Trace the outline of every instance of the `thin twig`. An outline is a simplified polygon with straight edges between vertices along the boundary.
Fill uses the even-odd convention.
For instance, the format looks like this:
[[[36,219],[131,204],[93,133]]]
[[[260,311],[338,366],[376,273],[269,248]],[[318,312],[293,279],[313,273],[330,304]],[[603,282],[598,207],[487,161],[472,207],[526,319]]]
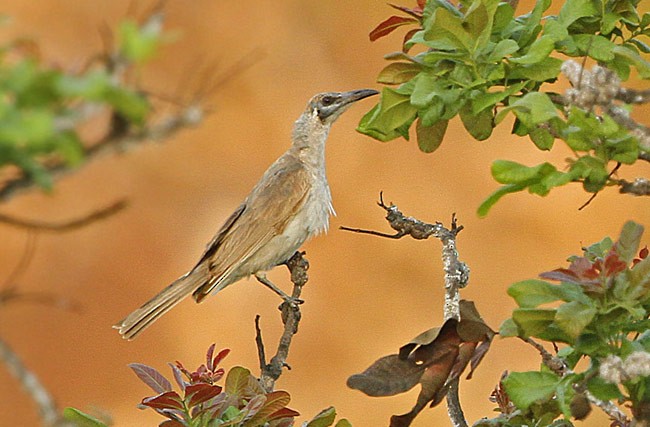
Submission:
[[[16,227],[34,231],[57,232],[64,232],[76,230],[111,216],[124,209],[128,204],[126,199],[121,199],[105,207],[101,208],[83,216],[62,222],[57,223],[40,221],[33,221],[17,218],[4,214],[0,213],[0,222]]]
[[[260,369],[261,373],[264,370],[267,364],[264,346],[260,324],[260,317],[259,313],[255,318],[255,327],[256,335],[255,340],[258,352],[258,357]]]
[[[588,200],[582,205],[578,208],[578,210],[582,210],[583,209],[591,203],[599,193],[601,191],[596,191],[596,192],[592,194]],[[616,173],[621,166],[622,164],[618,161],[616,165],[612,170],[609,174],[608,173],[607,180],[608,180]]]
[[[57,424],[60,420],[58,408],[52,396],[43,385],[35,374],[26,367],[20,358],[10,347],[5,341],[0,338],[0,359],[4,363],[8,370],[19,382],[27,393],[36,404],[38,408],[42,421],[45,426],[52,426]]]
[[[299,302],[302,288],[308,281],[307,271],[309,267],[309,263],[304,257],[304,252],[296,252],[286,263],[291,275],[291,280],[294,285],[290,300],[283,302],[280,307],[284,329],[279,341],[276,353],[271,359],[269,363],[265,363],[264,348],[259,327],[259,322],[256,317],[256,340],[261,368],[260,384],[267,393],[273,391],[275,383],[282,373],[283,368],[291,368],[286,362],[293,336],[298,332],[298,327],[301,317],[300,306]]]

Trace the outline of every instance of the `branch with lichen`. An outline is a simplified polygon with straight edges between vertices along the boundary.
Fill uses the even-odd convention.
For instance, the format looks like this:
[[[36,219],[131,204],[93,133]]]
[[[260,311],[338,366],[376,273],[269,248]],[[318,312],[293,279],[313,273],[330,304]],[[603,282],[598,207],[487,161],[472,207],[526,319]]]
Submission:
[[[459,256],[456,246],[456,237],[463,227],[458,225],[454,214],[452,218],[451,227],[448,229],[438,222],[432,224],[423,222],[419,220],[405,215],[394,204],[386,205],[383,200],[383,193],[380,194],[379,206],[386,211],[386,218],[391,228],[397,233],[391,234],[362,229],[346,227],[340,227],[342,230],[388,238],[397,239],[407,236],[420,240],[434,237],[442,241],[442,258],[445,275],[445,289],[444,316],[445,320],[452,319],[460,320],[460,289],[466,286],[469,280],[469,267],[459,260]],[[456,427],[467,427],[467,423],[461,406],[458,394],[458,378],[449,383],[449,389],[446,395],[448,408],[448,414],[452,423]]]
[[[566,60],[561,69],[572,85],[562,97],[554,97],[555,101],[567,107],[575,106],[585,111],[608,115],[620,126],[628,130],[638,141],[639,150],[638,159],[648,161],[650,157],[650,128],[638,122],[631,117],[629,111],[616,103],[630,104],[645,104],[650,103],[650,90],[639,90],[622,87],[620,78],[615,72],[597,64],[590,71],[574,60]],[[621,179],[609,179],[612,184],[620,186],[620,193],[646,196],[650,194],[650,186],[647,178],[637,178],[631,182]]]

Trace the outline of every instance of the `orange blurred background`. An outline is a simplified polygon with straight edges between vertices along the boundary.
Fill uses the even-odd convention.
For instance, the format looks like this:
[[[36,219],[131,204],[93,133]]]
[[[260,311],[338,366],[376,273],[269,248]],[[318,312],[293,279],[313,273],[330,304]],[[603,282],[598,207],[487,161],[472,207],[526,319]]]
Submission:
[[[93,161],[58,183],[52,195],[31,191],[0,206],[1,212],[34,220],[60,221],[76,217],[127,196],[129,209],[92,226],[67,234],[40,234],[31,264],[19,281],[23,291],[55,293],[81,303],[80,314],[18,301],[0,310],[0,334],[53,394],[60,406],[110,413],[116,426],[152,426],[163,420],[151,410],[141,411],[135,406],[152,392],[125,366],[139,361],[169,374],[167,363],[180,359],[187,367],[199,366],[210,343],[233,349],[224,366],[244,365],[257,373],[254,316],[260,314],[268,353],[276,346],[281,328],[276,297],[257,283],[242,281],[199,306],[185,300],[134,342],[123,341],[110,326],[192,266],[215,231],[246,195],[268,165],[287,148],[292,125],[313,93],[375,87],[374,78],[385,63],[382,56],[399,48],[400,34],[370,44],[367,33],[393,11],[383,1],[357,0],[353,2],[290,0],[271,2],[172,0],[167,5],[167,27],[179,34],[141,74],[144,89],[173,96],[176,87],[197,79],[197,65],[218,62],[221,72],[247,55],[260,55],[254,65],[226,82],[210,101],[215,110],[198,128],[183,131],[171,139]],[[287,360],[294,369],[284,373],[276,386],[292,393],[291,407],[302,413],[301,423],[331,404],[356,426],[387,426],[390,415],[407,412],[414,403],[419,389],[392,398],[370,398],[345,386],[346,377],[363,370],[375,359],[393,352],[417,334],[441,323],[444,291],[439,242],[383,239],[338,231],[340,225],[390,231],[376,202],[380,191],[406,213],[429,222],[448,222],[454,211],[465,228],[458,240],[459,255],[471,267],[471,281],[461,296],[474,301],[487,322],[496,330],[515,306],[505,291],[509,284],[562,265],[566,257],[606,235],[616,236],[627,219],[649,224],[648,199],[618,195],[615,189],[604,190],[585,210],[577,211],[588,197],[577,184],[558,189],[545,198],[523,194],[510,195],[497,204],[485,220],[474,214],[480,202],[497,187],[488,170],[493,159],[510,159],[532,165],[548,160],[559,165],[568,154],[560,145],[550,153],[536,151],[530,141],[511,137],[506,122],[485,143],[472,140],[455,119],[440,150],[430,156],[419,152],[414,141],[377,142],[354,131],[357,122],[374,100],[366,100],[353,107],[334,127],[328,143],[328,175],[338,216],[332,219],[330,233],[303,246],[311,263],[310,281],[304,290],[303,319]],[[98,30],[104,23],[115,28],[133,1],[3,0],[0,11],[14,19],[0,30],[2,41],[18,35],[33,37],[51,63],[80,64],[103,47]],[[536,369],[540,361],[534,350],[517,341],[497,339],[472,381],[461,381],[461,399],[469,422],[494,414],[488,396],[504,370]],[[2,365],[0,369],[0,423],[1,427],[40,425],[34,405]],[[1,224],[0,283],[18,263],[27,241],[26,233]],[[445,407],[424,410],[413,426],[448,425]],[[650,175],[647,164],[624,169],[623,178]],[[268,276],[288,289],[286,271],[279,267]],[[581,425],[604,425],[606,419],[598,414]],[[531,2],[521,2],[520,12]]]

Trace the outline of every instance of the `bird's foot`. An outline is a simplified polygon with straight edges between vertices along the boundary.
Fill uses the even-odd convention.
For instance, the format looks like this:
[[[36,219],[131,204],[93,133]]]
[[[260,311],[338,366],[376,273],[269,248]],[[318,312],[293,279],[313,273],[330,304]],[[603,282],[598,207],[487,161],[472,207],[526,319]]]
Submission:
[[[267,278],[265,274],[261,273],[254,274],[258,281],[278,295],[284,300],[284,303],[296,306],[304,303],[304,301],[296,297],[291,296],[284,292]]]

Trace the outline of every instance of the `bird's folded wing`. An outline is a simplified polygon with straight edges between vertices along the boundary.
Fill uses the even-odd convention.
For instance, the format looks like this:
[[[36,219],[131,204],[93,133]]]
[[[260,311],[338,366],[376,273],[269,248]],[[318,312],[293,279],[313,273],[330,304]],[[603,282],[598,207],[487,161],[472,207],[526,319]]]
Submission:
[[[221,280],[227,279],[228,275],[277,235],[282,234],[287,225],[304,204],[308,195],[310,179],[309,173],[300,162],[284,162],[280,160],[272,166],[240,207],[226,222],[211,242],[196,268],[208,268],[212,279],[194,293],[195,300],[199,301],[209,294]]]

